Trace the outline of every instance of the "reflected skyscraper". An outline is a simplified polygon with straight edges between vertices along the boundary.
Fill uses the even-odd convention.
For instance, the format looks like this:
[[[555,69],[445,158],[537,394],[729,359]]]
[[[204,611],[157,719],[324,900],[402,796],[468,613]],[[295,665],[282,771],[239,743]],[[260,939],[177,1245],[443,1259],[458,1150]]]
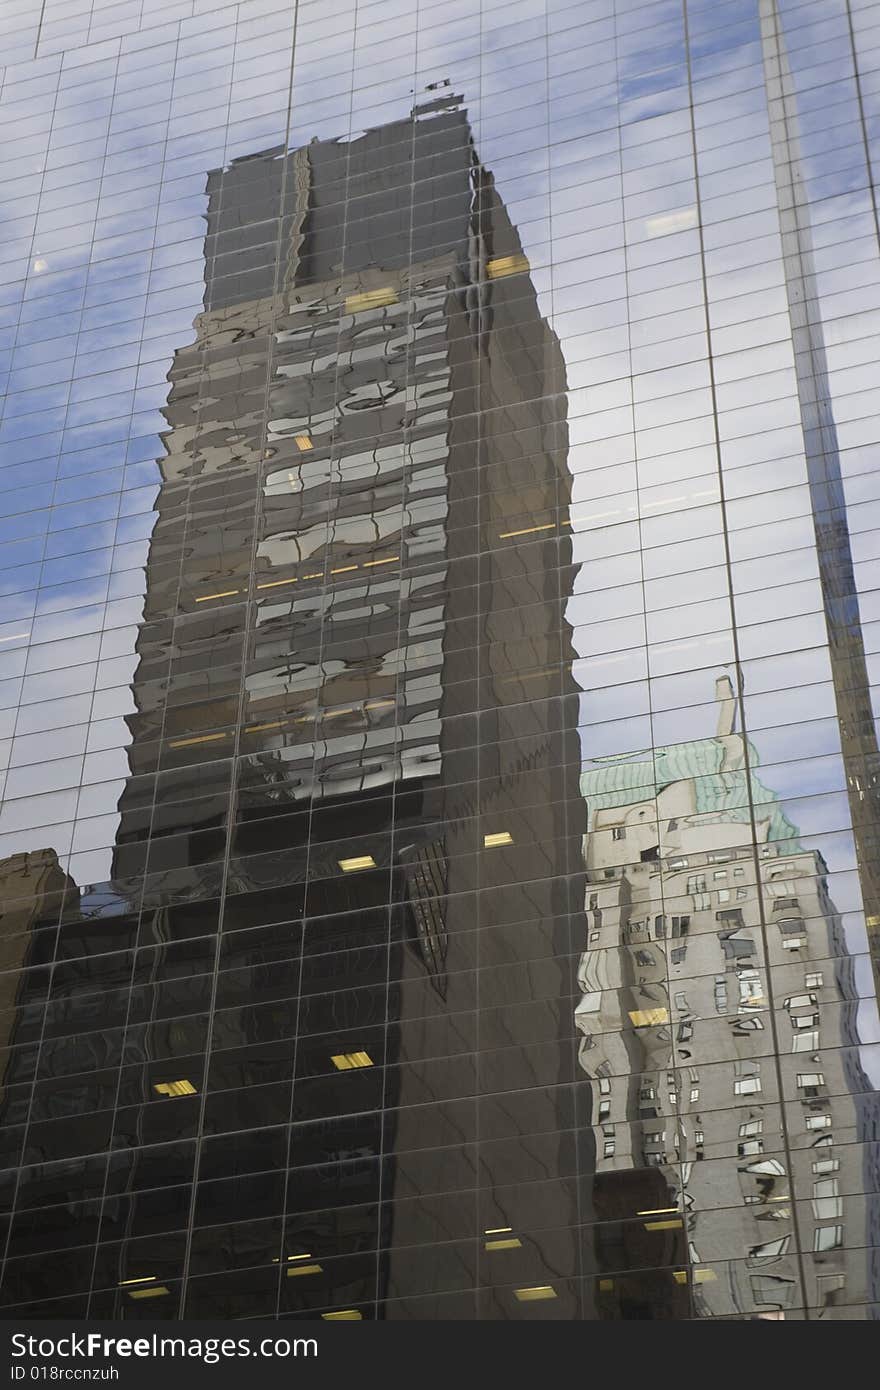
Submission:
[[[19,142],[0,162],[0,895],[0,1310],[11,1319],[875,1320],[880,1309],[880,1020],[876,1009],[880,880],[876,675],[877,381],[877,4],[837,0],[518,0],[508,5],[406,0],[189,0],[87,10],[47,0],[36,25],[12,15],[0,64],[0,126]]]
[[[127,1184],[139,1185],[151,1140],[196,1135],[176,1159],[195,1192],[178,1240],[190,1316],[326,1311],[392,1318],[417,1315],[433,1290],[438,1257],[469,1274],[471,1311],[496,1295],[478,1267],[490,1243],[476,1239],[524,1200],[481,1182],[478,1151],[491,1166],[495,1131],[509,1129],[524,1077],[545,1088],[552,1167],[576,1173],[573,1075],[559,1046],[571,1034],[562,1001],[574,992],[569,927],[583,903],[583,823],[572,646],[559,579],[570,556],[564,366],[555,336],[540,315],[524,251],[475,149],[461,99],[447,92],[357,142],[262,153],[209,177],[206,295],[193,344],[175,355],[130,714],[130,776],[123,790],[111,882],[155,1006],[169,986],[187,1015],[169,1048],[126,1025],[121,1080],[135,1107],[113,1120],[114,1141],[135,1145]],[[134,1211],[103,1254],[119,1277],[103,1303],[114,1316],[177,1312],[179,1285],[150,1273],[155,1257]],[[577,1242],[563,1197],[552,1238],[575,1274]],[[426,1137],[449,1152],[439,1213]],[[528,964],[551,961],[547,1001],[531,999]],[[531,698],[557,703],[556,728],[529,718]],[[424,1254],[426,1235],[442,1230],[449,1248]],[[544,1264],[518,1240],[524,1270]]]

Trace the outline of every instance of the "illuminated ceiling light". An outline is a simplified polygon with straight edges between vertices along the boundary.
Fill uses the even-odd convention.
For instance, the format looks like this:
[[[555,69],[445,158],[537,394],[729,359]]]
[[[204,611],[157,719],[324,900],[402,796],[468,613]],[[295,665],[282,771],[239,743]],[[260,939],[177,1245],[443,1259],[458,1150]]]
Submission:
[[[156,1279],[154,1275],[131,1278],[119,1282],[119,1287],[127,1287],[145,1284],[149,1284],[154,1283]]]
[[[399,560],[399,555],[395,555],[383,559],[363,562],[363,567],[373,567],[386,565],[395,562]]]
[[[169,1082],[154,1083],[153,1089],[158,1094],[170,1097],[186,1096],[196,1094],[196,1089],[188,1079],[182,1079]]]
[[[529,272],[530,267],[528,259],[522,254],[514,254],[503,257],[488,260],[486,267],[487,274],[490,279],[502,278],[510,275]]]
[[[366,1051],[358,1051],[349,1053],[333,1055],[331,1060],[335,1068],[340,1071],[370,1067],[373,1065],[372,1059]]]
[[[512,1231],[512,1227],[508,1226],[507,1227],[493,1228],[486,1228],[484,1231],[484,1235],[489,1236],[507,1234]]]
[[[495,1252],[513,1249],[522,1248],[522,1242],[516,1237],[511,1236],[503,1238],[484,1241],[484,1248],[486,1252]]]
[[[48,263],[43,257],[36,257],[32,263],[32,268],[33,272],[39,274],[45,272],[48,268]]]
[[[321,1314],[323,1320],[363,1320],[363,1315],[359,1310],[351,1309],[330,1312]]]
[[[301,451],[308,451],[313,449],[314,447],[311,437],[307,434],[298,434],[294,436],[294,442]]]
[[[195,598],[195,603],[200,603],[228,596],[237,595],[240,591],[236,588],[235,590],[223,591]]]
[[[345,299],[344,306],[346,314],[353,314],[367,310],[382,307],[396,303],[398,298],[396,291],[390,287],[384,287],[348,295]]]
[[[525,535],[544,531],[555,528],[556,523],[552,522],[545,524],[499,533],[499,539],[513,538]]]
[[[668,1011],[664,1008],[655,1008],[653,1009],[629,1011],[629,1017],[634,1027],[638,1028],[662,1025],[668,1023]]]
[[[357,570],[358,566],[355,564],[331,569],[330,573],[333,574],[345,573]]]
[[[285,585],[289,585],[298,582],[296,578],[288,578],[274,581],[269,581],[257,584],[256,588],[259,590],[264,590]]]
[[[30,631],[16,634],[14,634],[1,638],[0,637],[0,642],[9,642],[9,641],[26,639],[30,637]]]
[[[513,843],[512,835],[509,832],[505,831],[484,835],[484,847],[488,848],[509,845]]]
[[[227,737],[226,733],[213,733],[215,734],[204,735],[178,740],[171,740],[169,746],[173,748],[179,748],[191,746],[225,739]]]
[[[377,867],[374,858],[370,855],[364,855],[355,857],[339,860],[339,866],[343,872],[352,872],[369,869]],[[350,711],[342,711],[343,714]]]
[[[678,1214],[678,1207],[667,1207],[665,1208],[649,1209],[641,1210],[636,1213],[639,1216],[650,1216],[672,1214]]]
[[[316,1262],[312,1264],[295,1264],[289,1265],[286,1271],[287,1277],[315,1275],[322,1273],[322,1266]]]
[[[557,1295],[553,1286],[548,1285],[546,1286],[535,1286],[515,1289],[514,1294],[517,1300],[522,1302],[555,1299]]]
[[[129,1291],[129,1297],[136,1300],[165,1296],[169,1295],[170,1291],[166,1286],[158,1285],[150,1285],[150,1286],[138,1289],[133,1289]]]

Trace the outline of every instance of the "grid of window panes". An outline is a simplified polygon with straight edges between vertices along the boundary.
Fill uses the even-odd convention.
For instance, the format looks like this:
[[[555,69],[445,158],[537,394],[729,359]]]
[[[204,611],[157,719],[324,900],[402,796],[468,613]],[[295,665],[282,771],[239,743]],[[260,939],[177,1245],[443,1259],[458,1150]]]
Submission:
[[[873,171],[880,128],[880,5],[874,0],[447,0],[131,0],[9,0],[0,16],[0,755],[1,1313],[8,1318],[874,1319],[880,1309],[880,835],[876,701],[877,397],[880,249]]]

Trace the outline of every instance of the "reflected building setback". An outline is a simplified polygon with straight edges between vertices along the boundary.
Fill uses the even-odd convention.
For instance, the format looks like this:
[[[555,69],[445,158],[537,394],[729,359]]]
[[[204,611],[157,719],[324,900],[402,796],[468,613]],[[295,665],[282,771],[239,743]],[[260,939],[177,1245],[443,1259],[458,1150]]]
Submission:
[[[39,27],[10,20],[10,54],[0,54],[0,126],[24,134],[24,155],[0,161],[0,1140],[0,1315],[13,1320],[877,1320],[880,1315],[880,788],[877,722],[877,330],[877,5],[830,0],[518,0],[513,6],[308,0],[144,5],[74,17],[47,0]]]

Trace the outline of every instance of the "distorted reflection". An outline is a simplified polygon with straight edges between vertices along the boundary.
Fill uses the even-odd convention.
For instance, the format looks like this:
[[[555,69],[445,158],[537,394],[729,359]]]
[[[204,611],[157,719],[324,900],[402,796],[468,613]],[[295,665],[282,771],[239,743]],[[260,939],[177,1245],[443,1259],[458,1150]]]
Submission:
[[[68,0],[45,0],[38,23],[12,15],[0,69],[0,127],[21,146],[0,161],[0,1068],[0,1310],[20,1318],[623,1319],[875,1320],[880,1312],[880,768],[876,714],[876,213],[876,7],[825,0],[657,0],[371,1],[196,0],[70,13]]]
[[[801,1278],[792,1238],[797,1225],[813,1252],[831,1252],[844,1246],[842,1218],[845,1192],[860,1191],[866,1146],[877,1132],[880,1106],[869,1072],[877,1073],[877,1015],[860,1021],[854,963],[828,885],[828,869],[819,851],[806,848],[774,791],[761,784],[756,750],[735,727],[738,699],[726,673],[715,680],[718,719],[716,736],[601,761],[583,773],[582,786],[590,812],[587,840],[587,943],[577,975],[583,994],[575,1010],[580,1066],[591,1081],[591,1112],[597,1138],[596,1179],[614,1183],[648,1167],[659,1169],[669,1205],[637,1214],[665,1217],[645,1224],[645,1231],[682,1230],[678,1282],[691,1285],[696,1312],[703,1317],[796,1308]],[[822,1312],[827,1299],[845,1297],[848,1264],[842,1254],[808,1272],[808,1305]],[[809,1149],[813,1181],[795,1191],[794,1149]]]

